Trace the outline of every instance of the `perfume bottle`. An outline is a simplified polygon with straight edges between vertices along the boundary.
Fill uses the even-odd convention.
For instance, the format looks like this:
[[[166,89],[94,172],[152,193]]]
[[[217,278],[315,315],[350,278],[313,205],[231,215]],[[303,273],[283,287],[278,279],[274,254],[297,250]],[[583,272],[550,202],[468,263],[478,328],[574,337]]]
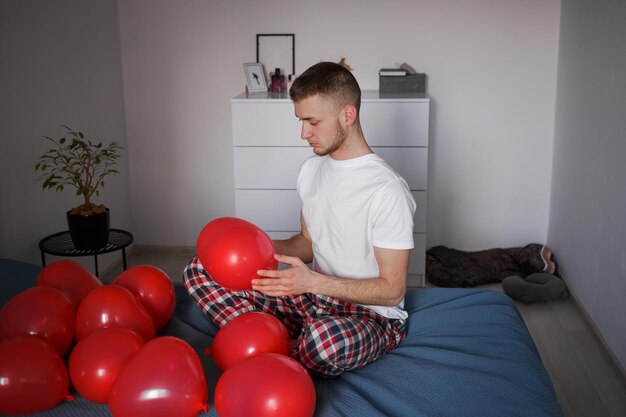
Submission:
[[[284,91],[285,87],[285,79],[284,75],[281,74],[280,68],[276,68],[273,75],[272,74],[271,83],[271,91],[277,93],[281,93]]]

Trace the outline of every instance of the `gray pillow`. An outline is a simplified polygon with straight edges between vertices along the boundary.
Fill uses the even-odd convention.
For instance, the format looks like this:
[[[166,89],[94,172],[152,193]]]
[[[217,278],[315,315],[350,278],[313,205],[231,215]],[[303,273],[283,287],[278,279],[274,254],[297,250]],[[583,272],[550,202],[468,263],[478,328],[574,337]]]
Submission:
[[[527,303],[542,302],[555,300],[568,297],[568,291],[562,279],[554,275],[545,273],[535,273],[527,276],[525,280],[522,277],[515,275],[505,278],[502,282],[503,289],[506,294],[512,298]]]

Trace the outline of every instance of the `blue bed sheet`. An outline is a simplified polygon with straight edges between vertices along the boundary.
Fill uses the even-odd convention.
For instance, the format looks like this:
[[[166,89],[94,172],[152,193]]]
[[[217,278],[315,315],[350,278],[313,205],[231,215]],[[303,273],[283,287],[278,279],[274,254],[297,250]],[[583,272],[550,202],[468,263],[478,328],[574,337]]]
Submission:
[[[314,378],[317,396],[316,417],[358,416],[363,417],[386,416],[392,417],[447,416],[525,416],[534,417],[563,415],[549,378],[530,335],[513,302],[503,293],[472,289],[428,288],[408,290],[405,305],[408,312],[408,336],[397,349],[364,368],[333,379]],[[176,285],[177,305],[174,317],[160,333],[183,338],[196,349],[205,369],[211,402],[220,372],[210,357],[204,356],[204,349],[210,345],[217,329],[206,320],[181,285]],[[65,402],[51,410],[32,415],[46,417],[110,417],[108,406],[91,403],[77,395],[74,400]],[[20,286],[26,288],[34,283],[38,269],[24,263],[19,285],[5,283],[6,279],[15,280],[15,261],[0,260],[0,292],[5,301]],[[218,417],[216,410],[212,408],[199,417]],[[4,273],[11,270],[11,279]]]

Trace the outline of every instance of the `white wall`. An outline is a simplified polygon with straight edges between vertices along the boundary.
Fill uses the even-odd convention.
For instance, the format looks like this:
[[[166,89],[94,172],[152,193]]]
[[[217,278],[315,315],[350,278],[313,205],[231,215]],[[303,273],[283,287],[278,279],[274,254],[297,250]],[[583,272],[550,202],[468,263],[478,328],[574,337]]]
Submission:
[[[234,206],[229,99],[243,91],[245,80],[241,63],[255,60],[255,37],[257,33],[295,33],[297,73],[320,60],[336,60],[346,57],[363,89],[378,89],[377,69],[405,61],[428,75],[428,91],[432,97],[429,202],[429,246],[441,244],[462,249],[481,249],[546,241],[547,236],[560,0],[502,1],[402,0],[295,1],[291,0],[252,1],[200,0],[124,0],[118,2],[120,22],[130,158],[133,231],[139,243],[162,245],[193,245],[202,226],[215,217],[234,214]]]
[[[626,369],[626,219],[626,118],[626,56],[624,47],[626,38],[626,3],[604,0],[589,2],[578,0],[563,0],[561,24],[552,198],[548,241],[560,264],[560,272],[599,330],[622,366]]]
[[[303,1],[134,0],[89,2],[58,0],[51,2],[2,0],[1,7],[2,154],[1,255],[37,261],[37,241],[44,235],[65,228],[63,212],[75,202],[74,196],[42,190],[32,166],[45,147],[40,135],[60,135],[62,122],[102,138],[119,139],[126,145],[130,163],[123,161],[122,174],[111,179],[101,199],[113,208],[113,226],[132,229],[138,243],[160,245],[194,245],[198,231],[213,218],[234,213],[229,99],[242,91],[245,81],[241,63],[254,60],[256,33],[296,33],[297,73],[319,60],[337,60],[344,55],[364,89],[377,89],[377,69],[405,61],[429,75],[428,90],[432,97],[429,212],[429,246],[441,244],[468,250],[546,241],[547,230],[559,11],[559,0],[529,2],[476,0],[469,2],[431,0],[409,1],[317,1],[314,7]]]
[[[82,202],[72,191],[60,193],[43,189],[34,168],[37,158],[49,148],[42,135],[59,137],[66,132],[60,125],[65,124],[105,143],[117,139],[126,148],[119,31],[116,2],[112,0],[92,2],[77,0],[38,1],[32,0],[19,1],[1,0],[0,5],[0,158],[0,256],[37,263],[41,262],[37,242],[44,236],[67,228],[65,212]],[[127,160],[124,156],[120,166],[121,174],[110,179],[97,202],[106,204],[111,210],[112,227],[130,228],[129,183]],[[106,255],[101,261],[101,270],[116,258]],[[92,269],[94,260],[82,258],[83,262]]]

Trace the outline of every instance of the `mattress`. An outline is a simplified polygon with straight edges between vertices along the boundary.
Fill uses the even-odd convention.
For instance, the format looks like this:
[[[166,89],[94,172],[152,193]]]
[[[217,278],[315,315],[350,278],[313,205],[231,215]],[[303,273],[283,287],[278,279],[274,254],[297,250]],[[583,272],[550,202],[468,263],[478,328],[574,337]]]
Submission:
[[[563,416],[550,380],[533,341],[514,303],[502,293],[477,289],[445,288],[410,289],[406,296],[405,307],[408,313],[408,335],[398,348],[368,366],[333,379],[313,378],[316,390],[316,417],[435,416]],[[211,344],[217,328],[208,322],[181,285],[176,283],[177,305],[174,315],[168,324],[160,331],[160,335],[172,335],[187,341],[196,351],[203,365],[209,390],[210,409],[198,416],[205,417],[219,416],[213,405],[213,395],[220,372],[211,358],[203,353]],[[0,261],[0,299],[4,302],[14,294],[34,284],[39,267],[5,259]],[[107,405],[93,404],[74,392],[75,398],[45,412],[31,415],[51,417],[111,417]]]

